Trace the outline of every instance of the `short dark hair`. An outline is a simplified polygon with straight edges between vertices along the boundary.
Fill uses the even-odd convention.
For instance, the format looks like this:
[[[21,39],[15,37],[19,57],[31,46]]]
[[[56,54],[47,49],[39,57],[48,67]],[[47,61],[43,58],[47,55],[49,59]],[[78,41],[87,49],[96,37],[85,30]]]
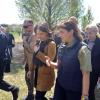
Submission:
[[[2,27],[8,27],[8,24],[1,24]]]
[[[36,25],[34,29],[34,31],[36,34],[38,29],[39,30],[43,32],[47,33],[48,36],[51,37],[50,28],[49,30],[49,25],[47,23],[43,23],[43,24]]]
[[[33,24],[33,21],[30,19],[26,19],[28,20],[24,20],[24,23],[27,23],[25,22],[32,24]]]
[[[100,23],[95,24],[98,26],[96,27],[100,27]]]

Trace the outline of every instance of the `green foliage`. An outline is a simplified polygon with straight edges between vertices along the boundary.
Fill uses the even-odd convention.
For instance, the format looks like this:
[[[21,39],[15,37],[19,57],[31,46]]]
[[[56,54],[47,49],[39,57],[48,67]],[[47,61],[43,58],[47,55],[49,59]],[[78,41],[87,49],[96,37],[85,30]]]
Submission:
[[[51,30],[52,29],[62,20],[65,20],[70,17],[73,16],[77,17],[82,26],[82,30],[83,29],[85,28],[87,24],[90,24],[93,20],[93,18],[90,7],[85,15],[84,14],[85,9],[83,5],[84,0],[16,0],[16,3],[20,11],[21,17],[24,18],[31,18],[35,24],[36,23],[47,22]]]
[[[82,12],[83,6],[82,4],[83,0],[16,0],[16,3],[20,11],[21,17],[24,18],[29,18],[33,19],[34,23],[37,22],[35,23],[40,22],[47,22],[49,25],[51,29],[55,27],[57,23],[58,23],[62,20],[66,19],[71,16],[77,16],[75,17],[80,18],[81,14],[82,16],[83,10]]]
[[[91,8],[88,8],[87,12],[82,18],[82,29],[85,30],[85,27],[89,24],[91,24],[94,18],[93,17],[92,13]]]
[[[22,29],[21,30],[22,25],[18,25],[12,24],[13,25],[9,25],[9,32],[15,32],[19,34],[21,33]]]
[[[50,28],[54,27],[57,23],[58,21],[62,19],[62,18],[66,16],[66,12],[68,11],[63,11],[66,9],[66,5],[63,4],[67,1],[63,2],[61,1],[63,0],[17,0],[16,2],[20,10],[22,17],[26,18],[29,17],[27,18],[32,18],[34,22],[43,22],[45,21],[49,24]]]
[[[81,18],[84,13],[84,11],[83,0],[67,0],[69,1],[68,4],[68,15],[69,17],[74,16],[78,18],[79,20]]]
[[[11,34],[13,34],[14,37],[16,42],[21,42],[22,40],[21,34],[22,32],[22,25],[11,24],[13,25],[9,25],[8,30]]]

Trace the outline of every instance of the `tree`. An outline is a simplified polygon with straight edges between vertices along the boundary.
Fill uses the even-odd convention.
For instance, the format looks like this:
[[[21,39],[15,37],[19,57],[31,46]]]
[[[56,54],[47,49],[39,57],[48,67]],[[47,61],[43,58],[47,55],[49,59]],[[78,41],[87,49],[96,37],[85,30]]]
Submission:
[[[78,18],[82,15],[83,11],[82,13],[82,1],[84,0],[16,0],[16,3],[19,8],[21,15],[22,18],[28,18],[26,17],[33,19],[34,22],[44,22],[44,21],[48,23],[49,26],[52,30],[57,24],[58,22],[59,24],[59,21],[66,19],[71,16],[76,16]]]
[[[74,16],[78,18],[79,20],[81,18],[84,13],[84,11],[83,0],[68,0],[68,15],[69,17]]]
[[[67,10],[65,10],[67,7],[67,5],[63,5],[66,3],[66,0],[64,0],[62,3],[62,0],[17,0],[16,2],[20,10],[22,17],[25,17],[23,18],[27,17],[32,18],[34,22],[41,22],[45,21],[49,24],[50,28],[53,28],[59,21],[60,20],[64,18],[67,14]]]
[[[22,31],[22,28],[21,30],[22,25],[12,24],[13,25],[9,25],[9,32],[13,33],[14,32],[18,33],[19,35]]]
[[[89,7],[86,14],[82,17],[82,29],[85,30],[85,27],[89,24],[91,24],[94,18],[93,17],[92,11],[90,7]]]

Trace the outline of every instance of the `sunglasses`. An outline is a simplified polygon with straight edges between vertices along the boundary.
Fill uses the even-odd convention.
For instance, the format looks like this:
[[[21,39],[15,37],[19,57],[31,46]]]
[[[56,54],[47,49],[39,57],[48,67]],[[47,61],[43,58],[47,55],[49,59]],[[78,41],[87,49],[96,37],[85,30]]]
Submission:
[[[24,28],[28,28],[30,26],[34,26],[32,25],[26,25],[22,27]]]

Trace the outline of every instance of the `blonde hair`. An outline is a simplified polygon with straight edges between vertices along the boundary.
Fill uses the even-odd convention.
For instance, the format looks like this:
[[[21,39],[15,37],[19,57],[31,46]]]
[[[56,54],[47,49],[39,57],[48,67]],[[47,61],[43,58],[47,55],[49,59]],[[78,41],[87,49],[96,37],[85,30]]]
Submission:
[[[98,28],[96,25],[94,25],[90,24],[92,25],[87,25],[85,29],[85,31],[90,30],[94,31],[93,30],[96,32],[96,35],[99,39],[100,37],[100,36]]]
[[[85,31],[88,30],[95,30],[96,33],[98,33],[98,27],[95,25],[89,24],[91,25],[87,25],[85,29]]]

